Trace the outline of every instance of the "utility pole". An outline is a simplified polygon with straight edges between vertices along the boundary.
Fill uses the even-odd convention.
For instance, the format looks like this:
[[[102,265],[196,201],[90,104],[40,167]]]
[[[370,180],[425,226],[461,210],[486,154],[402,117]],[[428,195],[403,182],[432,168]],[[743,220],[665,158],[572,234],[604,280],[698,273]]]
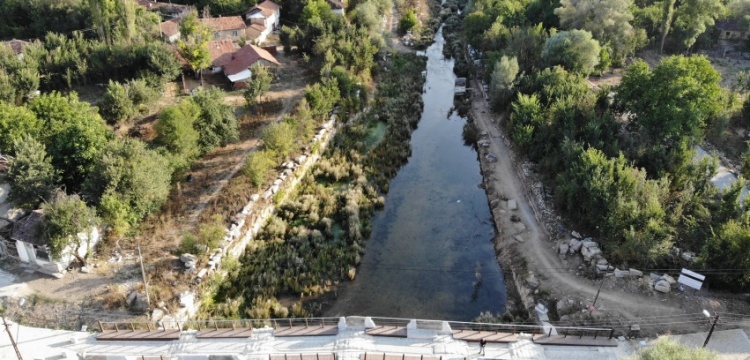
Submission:
[[[23,360],[22,356],[13,336],[6,321],[5,317],[2,317],[4,327],[10,339],[12,345],[16,353],[18,360]]]
[[[602,281],[595,296],[595,298],[592,304],[589,309],[589,311],[590,313],[596,310],[595,306],[596,302],[598,299],[601,289],[602,288],[604,283],[604,279],[602,279]]]
[[[702,347],[706,347],[716,326],[719,320],[719,314],[716,314],[716,315],[713,322],[709,332]]]
[[[148,284],[146,279],[145,268],[144,269],[143,259],[141,251],[140,242],[137,247],[138,251],[139,258],[142,275],[142,279],[144,284],[147,301],[147,302],[150,307],[150,298],[148,288]]]

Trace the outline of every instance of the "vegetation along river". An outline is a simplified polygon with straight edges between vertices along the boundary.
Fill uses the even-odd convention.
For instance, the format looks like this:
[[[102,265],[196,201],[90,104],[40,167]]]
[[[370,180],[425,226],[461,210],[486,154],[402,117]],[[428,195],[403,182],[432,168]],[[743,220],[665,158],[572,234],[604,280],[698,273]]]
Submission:
[[[462,130],[466,120],[454,113],[449,114],[453,101],[454,82],[453,61],[443,59],[442,50],[445,41],[439,30],[434,42],[426,51],[428,62],[423,98],[425,107],[418,128],[412,135],[412,157],[391,182],[384,209],[375,215],[369,240],[355,280],[340,290],[337,300],[327,312],[328,316],[355,315],[468,321],[485,311],[504,312],[506,295],[504,283],[492,246],[493,226],[485,192],[477,186],[482,180],[476,151],[462,141]]]

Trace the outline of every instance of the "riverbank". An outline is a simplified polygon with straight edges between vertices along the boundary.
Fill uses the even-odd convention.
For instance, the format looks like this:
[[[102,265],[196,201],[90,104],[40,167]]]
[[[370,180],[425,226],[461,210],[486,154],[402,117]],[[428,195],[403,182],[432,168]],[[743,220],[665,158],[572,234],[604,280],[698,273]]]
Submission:
[[[705,308],[712,313],[720,312],[747,314],[748,303],[724,294],[687,289],[683,292],[676,291],[668,294],[657,293],[638,279],[619,279],[613,276],[595,280],[585,277],[579,267],[580,260],[557,254],[558,240],[567,241],[569,232],[565,232],[561,220],[535,189],[541,185],[529,164],[523,162],[523,158],[515,153],[501,126],[504,116],[492,113],[488,103],[479,92],[475,92],[471,100],[471,115],[478,134],[477,143],[485,187],[498,234],[494,241],[499,263],[506,272],[506,285],[510,299],[508,307],[515,305],[517,312],[531,313],[536,303],[542,302],[549,308],[551,321],[555,325],[600,326],[614,328],[617,335],[627,335],[631,325],[639,324],[641,335],[655,335],[669,333],[685,333],[704,330],[709,326],[701,312]],[[724,323],[722,330],[746,325],[740,321]],[[596,298],[596,311],[588,311]],[[550,237],[549,229],[555,229],[555,235]],[[480,84],[475,79],[474,88],[479,89]],[[554,218],[552,222],[545,221]]]

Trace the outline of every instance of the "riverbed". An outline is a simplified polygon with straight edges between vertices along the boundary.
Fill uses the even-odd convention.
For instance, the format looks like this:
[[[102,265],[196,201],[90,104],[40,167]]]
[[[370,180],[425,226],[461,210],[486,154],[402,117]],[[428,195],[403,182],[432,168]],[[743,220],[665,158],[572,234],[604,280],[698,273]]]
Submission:
[[[504,312],[506,296],[504,281],[496,259],[492,243],[494,229],[485,191],[478,186],[482,181],[476,150],[463,143],[462,132],[466,119],[451,112],[455,79],[452,60],[443,59],[442,50],[444,40],[439,30],[434,43],[425,51],[428,58],[423,97],[424,107],[419,126],[411,136],[412,156],[391,182],[384,209],[374,215],[372,231],[354,281],[342,286],[334,303],[325,316],[357,315],[465,321],[473,319],[483,311]]]

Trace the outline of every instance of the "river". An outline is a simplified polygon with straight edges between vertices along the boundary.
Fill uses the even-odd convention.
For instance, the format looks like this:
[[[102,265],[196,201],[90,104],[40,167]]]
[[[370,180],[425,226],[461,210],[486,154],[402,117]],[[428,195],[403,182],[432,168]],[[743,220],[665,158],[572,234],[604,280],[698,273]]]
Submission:
[[[492,243],[494,229],[485,191],[477,186],[482,182],[476,151],[463,143],[462,132],[466,119],[449,112],[452,106],[454,82],[453,61],[443,59],[442,50],[445,41],[439,30],[434,43],[425,51],[428,58],[423,98],[424,108],[418,129],[411,135],[412,157],[391,182],[384,209],[375,214],[371,233],[355,280],[341,287],[335,302],[325,316],[355,315],[469,321],[484,311],[504,312],[506,295],[503,277],[494,254]]]

